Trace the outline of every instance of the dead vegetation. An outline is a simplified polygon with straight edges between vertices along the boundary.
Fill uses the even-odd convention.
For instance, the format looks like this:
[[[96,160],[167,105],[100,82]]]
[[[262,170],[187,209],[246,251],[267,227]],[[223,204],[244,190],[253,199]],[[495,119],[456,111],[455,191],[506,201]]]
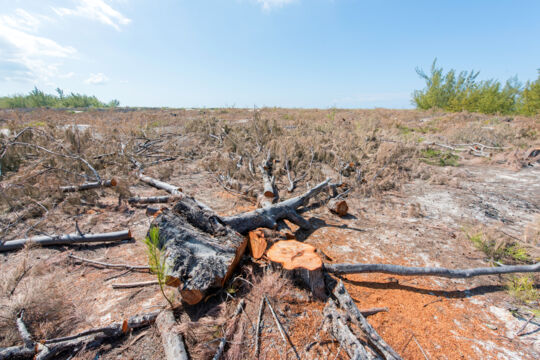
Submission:
[[[36,235],[62,234],[73,228],[79,233],[119,230],[120,223],[106,230],[100,223],[108,213],[124,214],[128,218],[152,201],[169,208],[169,198],[140,201],[143,197],[158,194],[139,193],[141,175],[182,187],[172,197],[179,203],[186,193],[197,192],[173,181],[184,171],[204,171],[214,177],[222,189],[253,205],[262,187],[265,171],[258,170],[261,164],[271,164],[272,187],[276,189],[268,206],[276,206],[284,199],[294,198],[330,177],[333,185],[315,197],[310,206],[303,204],[300,212],[307,212],[338,196],[345,200],[348,196],[383,198],[389,192],[399,193],[403,185],[414,180],[445,184],[456,181],[451,172],[438,166],[459,166],[464,163],[481,162],[512,167],[529,165],[523,157],[524,149],[537,145],[538,119],[521,117],[505,118],[464,113],[450,114],[430,112],[379,110],[372,111],[350,110],[223,109],[219,110],[188,110],[94,111],[75,114],[63,111],[3,111],[0,115],[0,125],[8,129],[11,135],[1,138],[0,163],[2,174],[0,201],[0,238],[4,242]],[[243,260],[238,267],[240,275],[227,277],[223,289],[207,296],[200,305],[183,305],[175,309],[178,322],[174,329],[181,334],[192,359],[212,358],[225,338],[222,358],[231,359],[254,359],[258,346],[260,358],[300,357],[305,358],[347,358],[337,335],[324,330],[323,302],[314,302],[309,286],[294,275],[285,275],[281,266],[269,265],[263,251],[256,261]],[[34,339],[39,340],[72,334],[84,324],[79,310],[71,300],[70,285],[53,269],[61,264],[45,265],[28,258],[26,249],[8,262],[17,265],[2,273],[0,304],[0,346],[11,346],[21,343],[16,324],[17,317],[24,309],[24,320]],[[523,242],[502,234],[495,235],[485,229],[472,229],[467,238],[491,260],[507,264],[527,264],[538,261],[534,252],[538,245],[537,223],[531,222]],[[334,316],[339,310],[351,332],[371,354],[381,354],[381,350],[368,341],[364,330],[347,318],[347,311],[332,309]],[[288,233],[308,237],[311,230],[290,224]],[[81,230],[78,223],[87,215],[96,215]],[[421,208],[412,206],[410,217],[423,217]],[[258,322],[261,306],[274,306],[275,315],[266,308]],[[247,302],[236,317],[235,311],[241,298]],[[535,286],[515,280],[515,288]],[[117,186],[102,186],[113,179]],[[84,348],[79,355],[88,355],[91,350]],[[67,185],[78,191],[61,191]]]

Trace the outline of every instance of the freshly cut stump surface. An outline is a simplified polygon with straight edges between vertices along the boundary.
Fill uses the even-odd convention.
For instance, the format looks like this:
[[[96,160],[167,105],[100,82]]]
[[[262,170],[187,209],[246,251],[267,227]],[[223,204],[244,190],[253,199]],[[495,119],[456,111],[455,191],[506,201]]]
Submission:
[[[270,260],[282,264],[283,268],[287,270],[292,270],[301,268],[309,270],[316,270],[322,268],[322,260],[316,253],[316,248],[308,244],[305,244],[295,240],[288,240],[286,241],[278,241],[268,250],[267,255]]]

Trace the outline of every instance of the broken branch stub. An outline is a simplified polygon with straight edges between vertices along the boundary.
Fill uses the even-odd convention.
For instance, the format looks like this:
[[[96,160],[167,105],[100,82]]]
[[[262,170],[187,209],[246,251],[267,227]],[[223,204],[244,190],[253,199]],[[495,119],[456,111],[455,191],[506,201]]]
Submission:
[[[150,225],[159,228],[159,246],[163,253],[166,271],[166,285],[178,287],[184,303],[193,304],[200,302],[211,289],[223,286],[240,260],[247,245],[247,239],[222,222],[220,218],[210,209],[203,206],[194,199],[186,196],[175,204],[173,210],[163,209]]]

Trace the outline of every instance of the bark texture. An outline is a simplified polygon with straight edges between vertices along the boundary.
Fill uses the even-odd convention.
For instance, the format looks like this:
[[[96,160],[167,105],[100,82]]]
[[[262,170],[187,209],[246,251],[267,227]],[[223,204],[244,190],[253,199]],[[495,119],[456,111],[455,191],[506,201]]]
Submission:
[[[175,320],[174,315],[171,310],[167,309],[158,315],[156,322],[157,327],[160,333],[165,354],[165,358],[168,360],[188,360],[188,357],[183,340],[182,335],[177,333],[172,329],[175,324]]]
[[[167,285],[178,287],[184,301],[190,304],[195,304],[201,301],[210,289],[223,286],[229,277],[244,253],[248,240],[222,222],[220,218],[211,210],[190,197],[186,196],[174,205],[173,210],[164,209],[154,220],[151,226],[156,226],[159,230],[159,245],[164,253],[164,259],[166,266],[166,281]]]

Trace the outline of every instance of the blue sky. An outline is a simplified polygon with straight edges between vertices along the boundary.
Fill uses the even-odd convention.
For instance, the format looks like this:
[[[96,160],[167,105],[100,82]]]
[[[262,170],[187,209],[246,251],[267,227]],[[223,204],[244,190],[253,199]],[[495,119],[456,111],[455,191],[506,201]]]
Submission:
[[[412,90],[424,87],[415,72],[416,66],[428,69],[435,56],[445,69],[480,70],[480,78],[495,78],[505,80],[516,74],[521,81],[536,79],[540,61],[540,1],[471,0],[467,1],[315,0],[72,0],[53,1],[32,0],[0,0],[0,95],[29,92],[35,85],[51,93],[57,86],[65,90],[95,95],[104,100],[119,99],[122,105],[185,107],[255,106],[372,108],[377,107],[409,108]]]

